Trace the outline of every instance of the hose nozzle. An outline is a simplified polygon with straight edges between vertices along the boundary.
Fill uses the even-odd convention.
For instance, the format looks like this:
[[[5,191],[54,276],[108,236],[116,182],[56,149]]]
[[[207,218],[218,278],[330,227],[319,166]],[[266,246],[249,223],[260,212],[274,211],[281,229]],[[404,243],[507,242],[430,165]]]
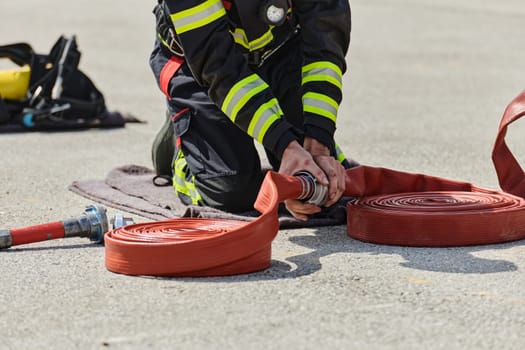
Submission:
[[[104,235],[108,230],[108,221],[105,208],[102,206],[89,205],[81,215],[75,218],[70,218],[59,221],[20,228],[6,229],[0,229],[0,249],[5,249],[13,246],[55,239],[74,237],[86,237],[97,243],[102,243]]]

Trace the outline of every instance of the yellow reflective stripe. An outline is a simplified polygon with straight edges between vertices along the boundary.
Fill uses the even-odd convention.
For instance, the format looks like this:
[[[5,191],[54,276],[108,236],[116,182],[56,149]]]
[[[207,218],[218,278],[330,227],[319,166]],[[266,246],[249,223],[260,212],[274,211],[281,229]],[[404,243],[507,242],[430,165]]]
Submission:
[[[244,31],[244,30],[238,28],[234,30],[236,31],[230,32],[234,40],[234,42],[242,46],[247,49],[249,49],[249,45],[248,40]]]
[[[256,50],[261,48],[265,46],[270,43],[273,39],[273,34],[271,28],[270,29],[258,38],[250,42],[249,43],[250,51]]]
[[[312,92],[308,92],[303,95],[303,107],[304,111],[320,115],[325,117],[331,120],[335,123],[336,121],[338,106],[337,102],[328,96],[321,94]]]
[[[338,144],[335,144],[335,148],[337,160],[341,163],[344,161],[345,161],[346,157],[341,149]]]
[[[270,29],[258,38],[254,39],[256,40],[249,41],[244,30],[240,28],[236,28],[233,32],[230,32],[235,42],[236,43],[251,51],[257,50],[264,47],[272,41],[274,37],[272,32],[273,26],[271,26]]]
[[[186,171],[185,173],[186,167],[186,160],[182,154],[180,150],[177,154],[177,158],[175,161],[173,175],[173,183],[175,186],[175,191],[183,193],[188,196],[191,195],[186,187]]]
[[[253,74],[238,82],[230,89],[222,105],[221,109],[231,120],[235,122],[238,113],[251,98],[268,87],[268,86],[257,74]]]
[[[185,185],[186,184],[175,183],[175,191],[183,194],[189,197],[191,197],[191,195],[189,191]]]
[[[162,43],[164,45],[167,47],[169,47],[169,45],[160,34],[161,33],[157,33],[157,36],[158,38]]]
[[[197,190],[195,185],[194,182],[189,182],[182,179],[177,179],[181,181],[179,181],[175,183],[175,191],[183,194],[191,198],[193,204],[198,204],[200,203],[198,202],[202,200],[202,197]],[[194,181],[194,177],[192,177],[192,181]]]
[[[327,82],[333,84],[342,90],[342,72],[340,68],[336,65],[330,62],[326,61],[319,61],[303,66],[302,71],[302,83],[303,85],[309,82],[317,81],[322,82]]]
[[[193,205],[194,204],[199,204],[199,201],[203,199],[202,198],[200,194],[198,192],[194,183],[196,177],[192,176],[191,181],[186,181],[186,187],[189,192],[189,196],[191,197]]]
[[[184,174],[184,168],[187,164],[185,159],[183,155],[181,150],[179,149],[177,153],[176,159],[174,163],[174,174]]]
[[[208,0],[192,8],[171,14],[171,18],[175,27],[177,33],[180,34],[202,27],[212,22],[221,17],[226,15],[226,11],[223,6],[221,0]]]
[[[185,179],[186,174],[185,170],[187,163],[180,150],[177,155],[177,158],[174,163],[174,173],[173,180],[174,186],[176,191],[184,194],[190,196],[189,190],[187,189]]]
[[[268,129],[276,120],[280,119],[281,115],[283,114],[281,109],[276,98],[274,98],[259,107],[255,113],[249,125],[248,130],[248,134],[254,138],[262,144],[265,134]]]
[[[195,184],[195,177],[193,176],[191,177],[191,181],[186,181],[186,171],[187,163],[181,150],[179,150],[177,157],[175,161],[174,170],[173,182],[174,182],[175,191],[183,194],[191,198],[193,204],[198,204],[203,199],[197,190]]]

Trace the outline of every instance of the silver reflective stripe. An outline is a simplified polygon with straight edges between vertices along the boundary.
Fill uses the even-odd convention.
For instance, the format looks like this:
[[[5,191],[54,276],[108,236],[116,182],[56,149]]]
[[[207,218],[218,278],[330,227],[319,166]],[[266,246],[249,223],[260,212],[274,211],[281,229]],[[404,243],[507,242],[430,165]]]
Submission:
[[[320,115],[326,117],[330,119],[334,122],[336,122],[338,107],[337,103],[332,99],[327,96],[321,94],[313,93],[307,93],[303,95],[303,105],[304,111],[309,112]]]
[[[273,123],[280,118],[283,113],[278,103],[277,99],[275,98],[264,104],[257,110],[252,119],[248,128],[248,134],[254,138],[261,143],[262,143],[267,130]]]
[[[238,82],[230,89],[222,105],[221,109],[231,120],[235,122],[238,113],[251,98],[268,87],[268,86],[257,74],[253,74]]]
[[[235,31],[231,32],[230,30],[230,32],[233,38],[236,43],[246,48],[247,49],[249,49],[249,46],[248,41],[244,32],[242,29],[235,29]]]
[[[322,82],[327,82],[332,84],[336,86],[341,89],[342,87],[342,73],[340,68],[336,65],[330,62],[320,61],[322,62],[315,62],[307,65],[302,68],[302,83],[303,85],[309,82],[317,81]]]
[[[171,17],[177,33],[179,34],[202,27],[227,14],[220,0],[208,0],[201,4],[192,8],[172,14]]]

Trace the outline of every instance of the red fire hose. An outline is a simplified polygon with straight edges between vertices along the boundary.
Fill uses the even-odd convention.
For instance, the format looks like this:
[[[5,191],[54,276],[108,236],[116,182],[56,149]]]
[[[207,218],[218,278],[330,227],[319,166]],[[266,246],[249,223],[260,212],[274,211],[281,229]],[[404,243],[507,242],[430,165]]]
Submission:
[[[493,156],[501,187],[507,192],[484,189],[471,184],[420,174],[406,173],[389,169],[361,166],[347,170],[345,196],[353,196],[361,198],[347,207],[347,231],[349,236],[364,241],[384,244],[418,246],[453,246],[486,244],[525,239],[525,174],[504,142],[507,126],[525,114],[525,90],[511,102],[504,113],[494,147]],[[130,225],[112,230],[105,236],[106,252],[106,266],[111,272],[133,275],[174,276],[211,276],[247,273],[267,268],[271,260],[271,244],[278,231],[277,205],[285,199],[298,198],[303,194],[304,185],[298,178],[270,172],[266,176],[254,207],[262,213],[258,218],[249,223],[237,221],[196,219],[175,219],[151,223]]]

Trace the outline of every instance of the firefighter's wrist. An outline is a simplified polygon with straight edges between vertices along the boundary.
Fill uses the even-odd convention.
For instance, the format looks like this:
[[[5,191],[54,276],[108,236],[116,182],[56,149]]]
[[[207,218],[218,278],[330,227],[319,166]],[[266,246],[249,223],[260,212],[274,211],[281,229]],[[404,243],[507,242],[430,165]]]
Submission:
[[[333,133],[320,127],[313,125],[305,124],[305,138],[309,137],[316,140],[326,146],[330,151],[334,146],[334,140]]]
[[[283,134],[278,141],[274,150],[274,154],[277,158],[280,161],[285,150],[293,141],[297,141],[300,142],[300,140],[299,136],[295,134],[296,133],[290,131]]]
[[[314,138],[306,136],[303,143],[304,148],[311,154],[315,156],[316,155],[329,156],[330,154],[330,148],[321,142]]]

